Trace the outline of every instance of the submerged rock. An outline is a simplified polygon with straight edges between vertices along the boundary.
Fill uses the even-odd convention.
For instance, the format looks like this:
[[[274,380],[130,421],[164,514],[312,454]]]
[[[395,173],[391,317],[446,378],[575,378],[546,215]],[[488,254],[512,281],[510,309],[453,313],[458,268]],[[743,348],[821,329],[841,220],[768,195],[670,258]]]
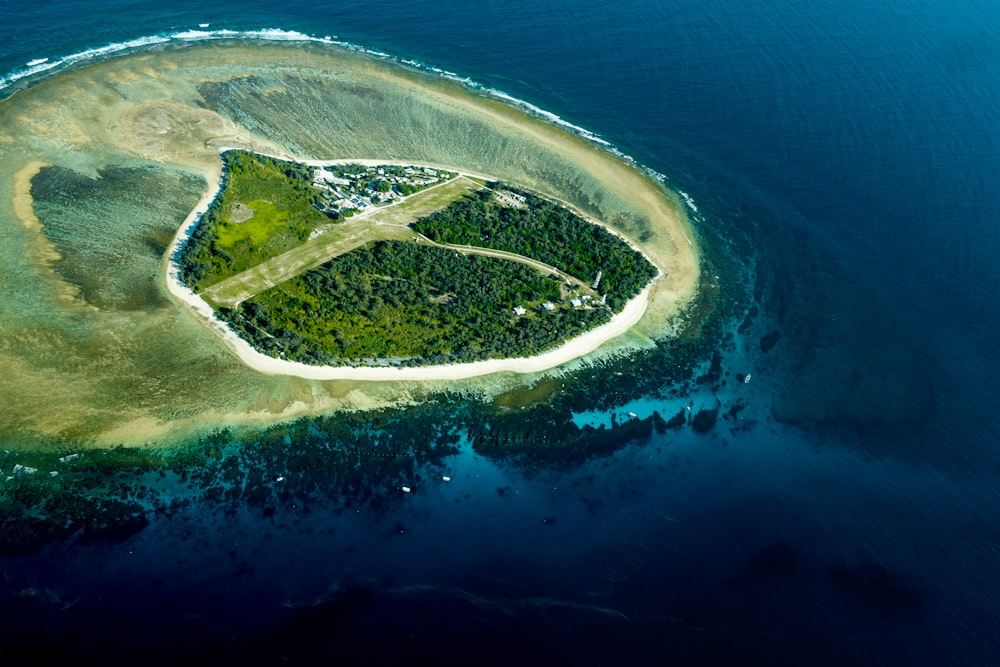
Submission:
[[[716,409],[704,409],[697,412],[692,420],[691,425],[693,430],[698,433],[706,433],[712,430],[717,422],[719,411],[716,407]]]

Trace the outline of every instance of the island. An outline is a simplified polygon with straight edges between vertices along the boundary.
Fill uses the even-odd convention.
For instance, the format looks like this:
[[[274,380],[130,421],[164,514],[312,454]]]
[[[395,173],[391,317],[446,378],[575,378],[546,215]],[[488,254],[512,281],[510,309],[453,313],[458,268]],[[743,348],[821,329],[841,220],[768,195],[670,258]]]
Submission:
[[[185,227],[172,254],[171,276],[210,307],[215,326],[234,346],[271,358],[261,370],[295,373],[304,366],[377,370],[464,365],[467,373],[490,372],[488,361],[532,359],[565,346],[562,354],[547,356],[544,363],[589,351],[600,337],[612,337],[641,312],[645,291],[661,274],[657,268],[622,236],[552,200],[488,177],[432,166],[376,161],[299,162],[239,149],[223,150],[221,184],[208,206]],[[565,343],[604,326],[581,347]],[[635,299],[629,313],[612,322]]]
[[[165,449],[195,441],[223,425],[239,430],[313,417],[433,403],[437,396],[463,395],[506,404],[508,393],[561,383],[597,400],[608,388],[592,389],[586,378],[618,379],[611,367],[700,337],[714,283],[703,279],[699,241],[685,204],[655,173],[552,118],[459,82],[334,46],[220,40],[103,58],[58,72],[0,102],[0,214],[3,299],[0,303],[0,361],[6,370],[0,424],[6,448],[34,449],[58,442],[97,448],[138,445]],[[496,183],[493,193],[531,192],[621,236],[663,274],[621,305],[610,288],[616,272],[605,267],[595,295],[607,297],[606,321],[584,331],[562,333],[553,346],[527,357],[480,354],[480,361],[451,361],[463,348],[441,349],[442,360],[419,366],[399,351],[338,352],[342,365],[316,365],[258,351],[221,318],[223,282],[190,289],[180,277],[176,257],[223,186],[223,150],[234,147],[302,167],[303,212],[314,222],[297,237],[268,235],[272,248],[247,237],[258,273],[277,268],[271,260],[294,246],[341,241],[345,249],[316,258],[305,272],[352,258],[349,238],[336,239],[366,220],[400,213],[400,226],[380,225],[374,229],[400,237],[368,240],[355,247],[395,240],[426,257],[434,233],[416,243],[415,220],[435,212],[430,200],[462,185],[467,195]],[[455,176],[433,184],[387,202],[343,202],[340,165],[412,167],[416,181],[425,168]],[[542,302],[521,298],[483,311],[517,321],[552,321]],[[233,228],[248,233],[270,213],[263,196],[259,202],[221,212],[248,219]],[[570,272],[557,261],[514,248],[513,253]],[[577,297],[593,286],[597,271],[581,274]],[[559,296],[547,299],[570,315],[582,316]],[[266,295],[256,291],[238,304],[241,312]],[[431,298],[460,293],[434,284]],[[364,366],[369,353],[390,365]],[[434,241],[454,245],[469,243],[455,236]],[[424,200],[429,209],[401,215]]]

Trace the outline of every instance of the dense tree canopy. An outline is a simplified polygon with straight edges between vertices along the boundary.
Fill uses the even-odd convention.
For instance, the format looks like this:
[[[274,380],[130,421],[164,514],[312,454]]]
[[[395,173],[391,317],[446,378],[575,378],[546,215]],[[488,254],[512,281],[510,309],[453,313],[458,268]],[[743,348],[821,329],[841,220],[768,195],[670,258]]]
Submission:
[[[628,299],[637,294],[656,276],[657,269],[624,241],[600,226],[590,223],[566,208],[525,191],[497,183],[490,183],[491,188],[502,193],[511,193],[523,199],[523,205],[517,206],[504,201],[489,190],[470,195],[433,214],[424,217],[412,224],[412,228],[436,242],[452,244],[479,246],[512,252],[536,259],[558,268],[587,283],[593,283],[601,273],[598,290],[607,295],[608,305],[617,312]]]
[[[273,356],[315,364],[371,363],[377,360],[400,364],[428,364],[534,355],[609,319],[608,309],[541,308],[544,301],[558,301],[561,283],[519,263],[408,243],[386,241],[348,253],[252,298],[234,310],[222,309],[219,314],[258,349]],[[519,317],[513,310],[519,304],[528,311]]]

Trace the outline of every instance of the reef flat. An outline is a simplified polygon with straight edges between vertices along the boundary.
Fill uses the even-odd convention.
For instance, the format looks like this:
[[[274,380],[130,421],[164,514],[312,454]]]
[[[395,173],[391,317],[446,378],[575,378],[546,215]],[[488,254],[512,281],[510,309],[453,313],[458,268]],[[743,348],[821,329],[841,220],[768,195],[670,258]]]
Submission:
[[[221,146],[235,146],[271,155],[319,158],[336,154],[433,164],[458,164],[560,200],[587,216],[604,221],[636,241],[666,276],[654,285],[647,310],[633,331],[598,351],[630,348],[670,334],[677,314],[695,296],[700,260],[694,236],[679,206],[661,185],[635,167],[571,133],[455,83],[344,49],[320,45],[243,43],[236,41],[193,45],[120,57],[43,79],[0,104],[0,172],[1,284],[7,297],[0,305],[0,365],[7,380],[0,389],[0,435],[8,447],[31,448],[66,441],[81,446],[175,443],[225,425],[254,426],[305,415],[413,403],[443,388],[494,395],[536,382],[537,376],[506,373],[457,383],[326,381],[263,374],[246,367],[167,290],[164,277],[167,247],[188,213],[219,184]]]

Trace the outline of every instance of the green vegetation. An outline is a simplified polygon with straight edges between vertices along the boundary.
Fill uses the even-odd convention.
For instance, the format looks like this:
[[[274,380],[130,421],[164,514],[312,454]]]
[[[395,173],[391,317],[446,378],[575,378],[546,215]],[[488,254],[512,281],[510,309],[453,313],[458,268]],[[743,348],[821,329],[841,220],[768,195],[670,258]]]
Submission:
[[[333,226],[358,212],[400,202],[406,197],[455,179],[456,173],[443,170],[395,165],[368,167],[358,164],[333,165],[320,169],[240,150],[223,153],[224,179],[222,190],[199,222],[177,259],[183,282],[198,292],[286,253],[319,234],[329,232]],[[299,266],[298,271],[315,265]]]
[[[234,309],[219,309],[219,315],[258,349],[271,356],[313,364],[332,365],[351,363],[431,364],[536,355],[566,339],[609,320],[608,309],[543,309],[543,302],[559,300],[562,281],[555,281],[520,263],[403,242],[378,242],[364,249],[348,253],[254,297]],[[527,312],[517,317],[512,308],[525,305]]]
[[[202,296],[214,306],[234,307],[244,300],[294,276],[313,268],[334,257],[359,247],[370,241],[387,240],[410,240],[414,235],[406,224],[445,206],[480,186],[465,178],[457,178],[387,207],[380,207],[361,218],[351,220],[350,224],[331,225],[328,229],[289,251],[212,285],[203,291]]]
[[[625,241],[555,203],[506,185],[479,181],[439,169],[393,165],[338,164],[316,169],[242,151],[225,152],[224,187],[177,256],[181,279],[216,308],[217,315],[258,350],[273,357],[315,365],[421,365],[533,356],[605,322],[656,276],[656,269]],[[421,242],[414,230],[433,242]],[[345,221],[359,210],[365,215]]]
[[[607,303],[616,313],[633,296],[639,293],[657,274],[656,268],[625,242],[602,227],[588,222],[564,207],[522,190],[498,183],[489,183],[496,193],[485,190],[456,202],[447,208],[424,217],[411,225],[418,232],[437,242],[460,245],[470,245],[506,251],[533,258],[558,268],[590,285],[601,275],[598,291],[607,295]]]
[[[213,202],[193,232],[177,258],[182,280],[191,288],[198,291],[300,245],[318,228],[331,222],[331,217],[315,208],[320,196],[310,183],[309,169],[304,166],[242,151],[229,151],[223,154],[225,178],[221,194]]]

